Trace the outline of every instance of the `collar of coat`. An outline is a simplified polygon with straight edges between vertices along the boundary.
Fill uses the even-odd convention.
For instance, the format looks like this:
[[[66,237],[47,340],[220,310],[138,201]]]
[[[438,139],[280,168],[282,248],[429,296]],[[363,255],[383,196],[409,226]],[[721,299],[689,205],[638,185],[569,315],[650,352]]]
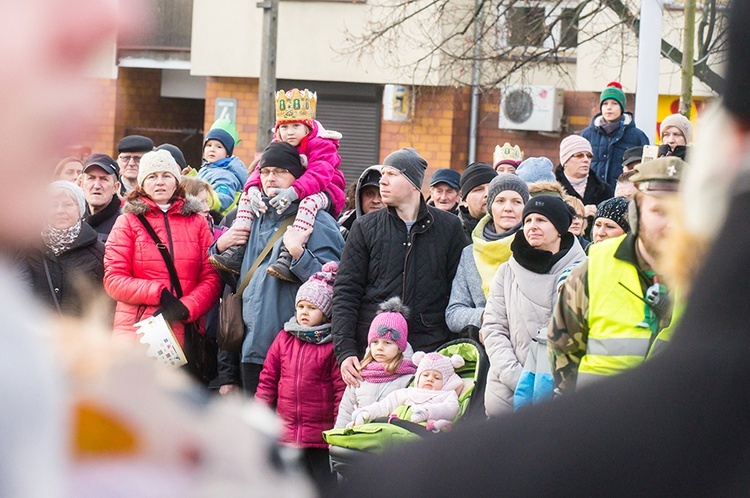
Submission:
[[[170,207],[168,213],[178,213],[184,216],[188,216],[197,213],[201,213],[203,209],[202,203],[194,196],[188,195],[183,199],[177,199]],[[142,196],[135,199],[128,200],[122,208],[123,213],[131,213],[137,216],[152,211],[162,211],[154,201],[147,197]]]
[[[413,233],[425,231],[429,228],[430,225],[434,224],[434,215],[430,211],[430,209],[438,210],[437,208],[429,207],[422,196],[420,196],[420,207],[416,219],[412,228]],[[388,206],[387,209],[388,214],[405,224],[405,222],[399,217],[395,207]],[[426,221],[422,230],[417,230],[417,227],[419,227]]]
[[[633,120],[632,114],[628,112],[624,112],[621,118],[620,122],[623,128],[631,124]],[[593,120],[595,125],[593,126],[601,128],[605,121],[601,112],[595,116]]]

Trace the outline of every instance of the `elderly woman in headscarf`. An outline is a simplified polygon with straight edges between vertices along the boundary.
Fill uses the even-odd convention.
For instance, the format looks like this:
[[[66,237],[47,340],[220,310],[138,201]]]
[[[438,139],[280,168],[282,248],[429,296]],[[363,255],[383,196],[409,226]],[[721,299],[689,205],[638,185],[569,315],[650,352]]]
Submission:
[[[487,213],[478,223],[472,233],[472,244],[464,248],[452,286],[449,304],[446,310],[446,322],[451,331],[460,335],[478,338],[478,331],[482,324],[488,291],[493,278],[499,266],[510,258],[511,254],[510,246],[514,236],[521,226],[524,205],[529,199],[529,190],[526,182],[514,174],[500,174],[491,181],[488,188],[487,205]]]
[[[58,311],[64,314],[78,316],[85,310],[85,304],[97,295],[104,295],[102,286],[104,245],[98,240],[97,232],[82,219],[85,213],[84,193],[79,186],[69,181],[60,180],[49,185],[47,200],[47,221],[41,233],[41,244],[39,248],[30,250],[24,257],[24,264],[33,292],[42,300]]]

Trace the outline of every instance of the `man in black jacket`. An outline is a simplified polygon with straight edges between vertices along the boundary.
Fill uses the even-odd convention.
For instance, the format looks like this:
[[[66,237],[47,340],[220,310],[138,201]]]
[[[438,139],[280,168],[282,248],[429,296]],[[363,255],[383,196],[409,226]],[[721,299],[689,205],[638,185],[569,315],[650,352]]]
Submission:
[[[380,189],[383,202],[387,207],[357,219],[353,225],[345,246],[334,288],[332,329],[336,355],[342,370],[342,376],[348,385],[358,385],[359,373],[359,360],[367,345],[367,332],[379,305],[391,297],[398,296],[410,308],[409,329],[409,342],[415,350],[433,351],[448,339],[450,332],[445,322],[445,312],[450,294],[451,283],[455,274],[462,250],[466,243],[461,224],[456,216],[426,205],[420,190],[428,163],[414,149],[405,148],[387,155],[383,163]]]
[[[119,165],[114,159],[105,154],[93,154],[85,161],[81,178],[81,186],[84,192],[86,203],[86,212],[84,219],[97,233],[100,241],[105,242],[116,220],[121,213],[121,206],[120,199],[117,193],[120,189],[119,174]]]
[[[702,197],[684,195],[716,221],[716,202],[706,204],[707,199],[727,202],[720,193],[734,190],[722,228],[705,260],[706,264],[693,284],[685,312],[668,348],[642,366],[606,380],[575,393],[492,422],[430,439],[429,443],[407,447],[383,456],[383,462],[372,461],[348,481],[355,485],[341,490],[341,496],[429,496],[744,496],[750,495],[750,391],[748,315],[750,308],[750,180],[750,101],[746,88],[750,73],[750,2],[740,0],[730,5],[729,48],[724,106],[729,114],[707,145],[707,161],[696,161],[695,179],[685,179]],[[371,472],[380,465],[389,465],[388,480]],[[711,178],[712,190],[695,180]],[[724,152],[722,160],[710,162],[717,150]],[[713,171],[700,179],[701,170]],[[410,465],[391,465],[407,461]]]

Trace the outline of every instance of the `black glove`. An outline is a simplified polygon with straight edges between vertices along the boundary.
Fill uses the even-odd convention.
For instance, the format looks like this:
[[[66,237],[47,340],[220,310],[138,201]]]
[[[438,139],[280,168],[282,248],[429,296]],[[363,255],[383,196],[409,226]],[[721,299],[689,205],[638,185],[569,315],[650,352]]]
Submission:
[[[188,320],[189,315],[189,311],[179,299],[173,295],[165,288],[161,291],[160,300],[160,308],[153,314],[156,316],[162,314],[167,322],[171,324],[175,322]]]

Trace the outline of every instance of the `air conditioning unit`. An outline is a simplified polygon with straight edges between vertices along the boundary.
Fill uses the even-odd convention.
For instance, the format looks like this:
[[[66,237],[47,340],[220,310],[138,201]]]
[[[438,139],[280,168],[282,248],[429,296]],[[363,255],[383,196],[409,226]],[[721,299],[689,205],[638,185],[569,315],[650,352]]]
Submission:
[[[500,104],[499,121],[499,128],[511,130],[518,130],[552,132],[561,130],[563,113],[564,93],[562,89],[558,89],[552,86],[528,85],[509,86],[503,91]]]

